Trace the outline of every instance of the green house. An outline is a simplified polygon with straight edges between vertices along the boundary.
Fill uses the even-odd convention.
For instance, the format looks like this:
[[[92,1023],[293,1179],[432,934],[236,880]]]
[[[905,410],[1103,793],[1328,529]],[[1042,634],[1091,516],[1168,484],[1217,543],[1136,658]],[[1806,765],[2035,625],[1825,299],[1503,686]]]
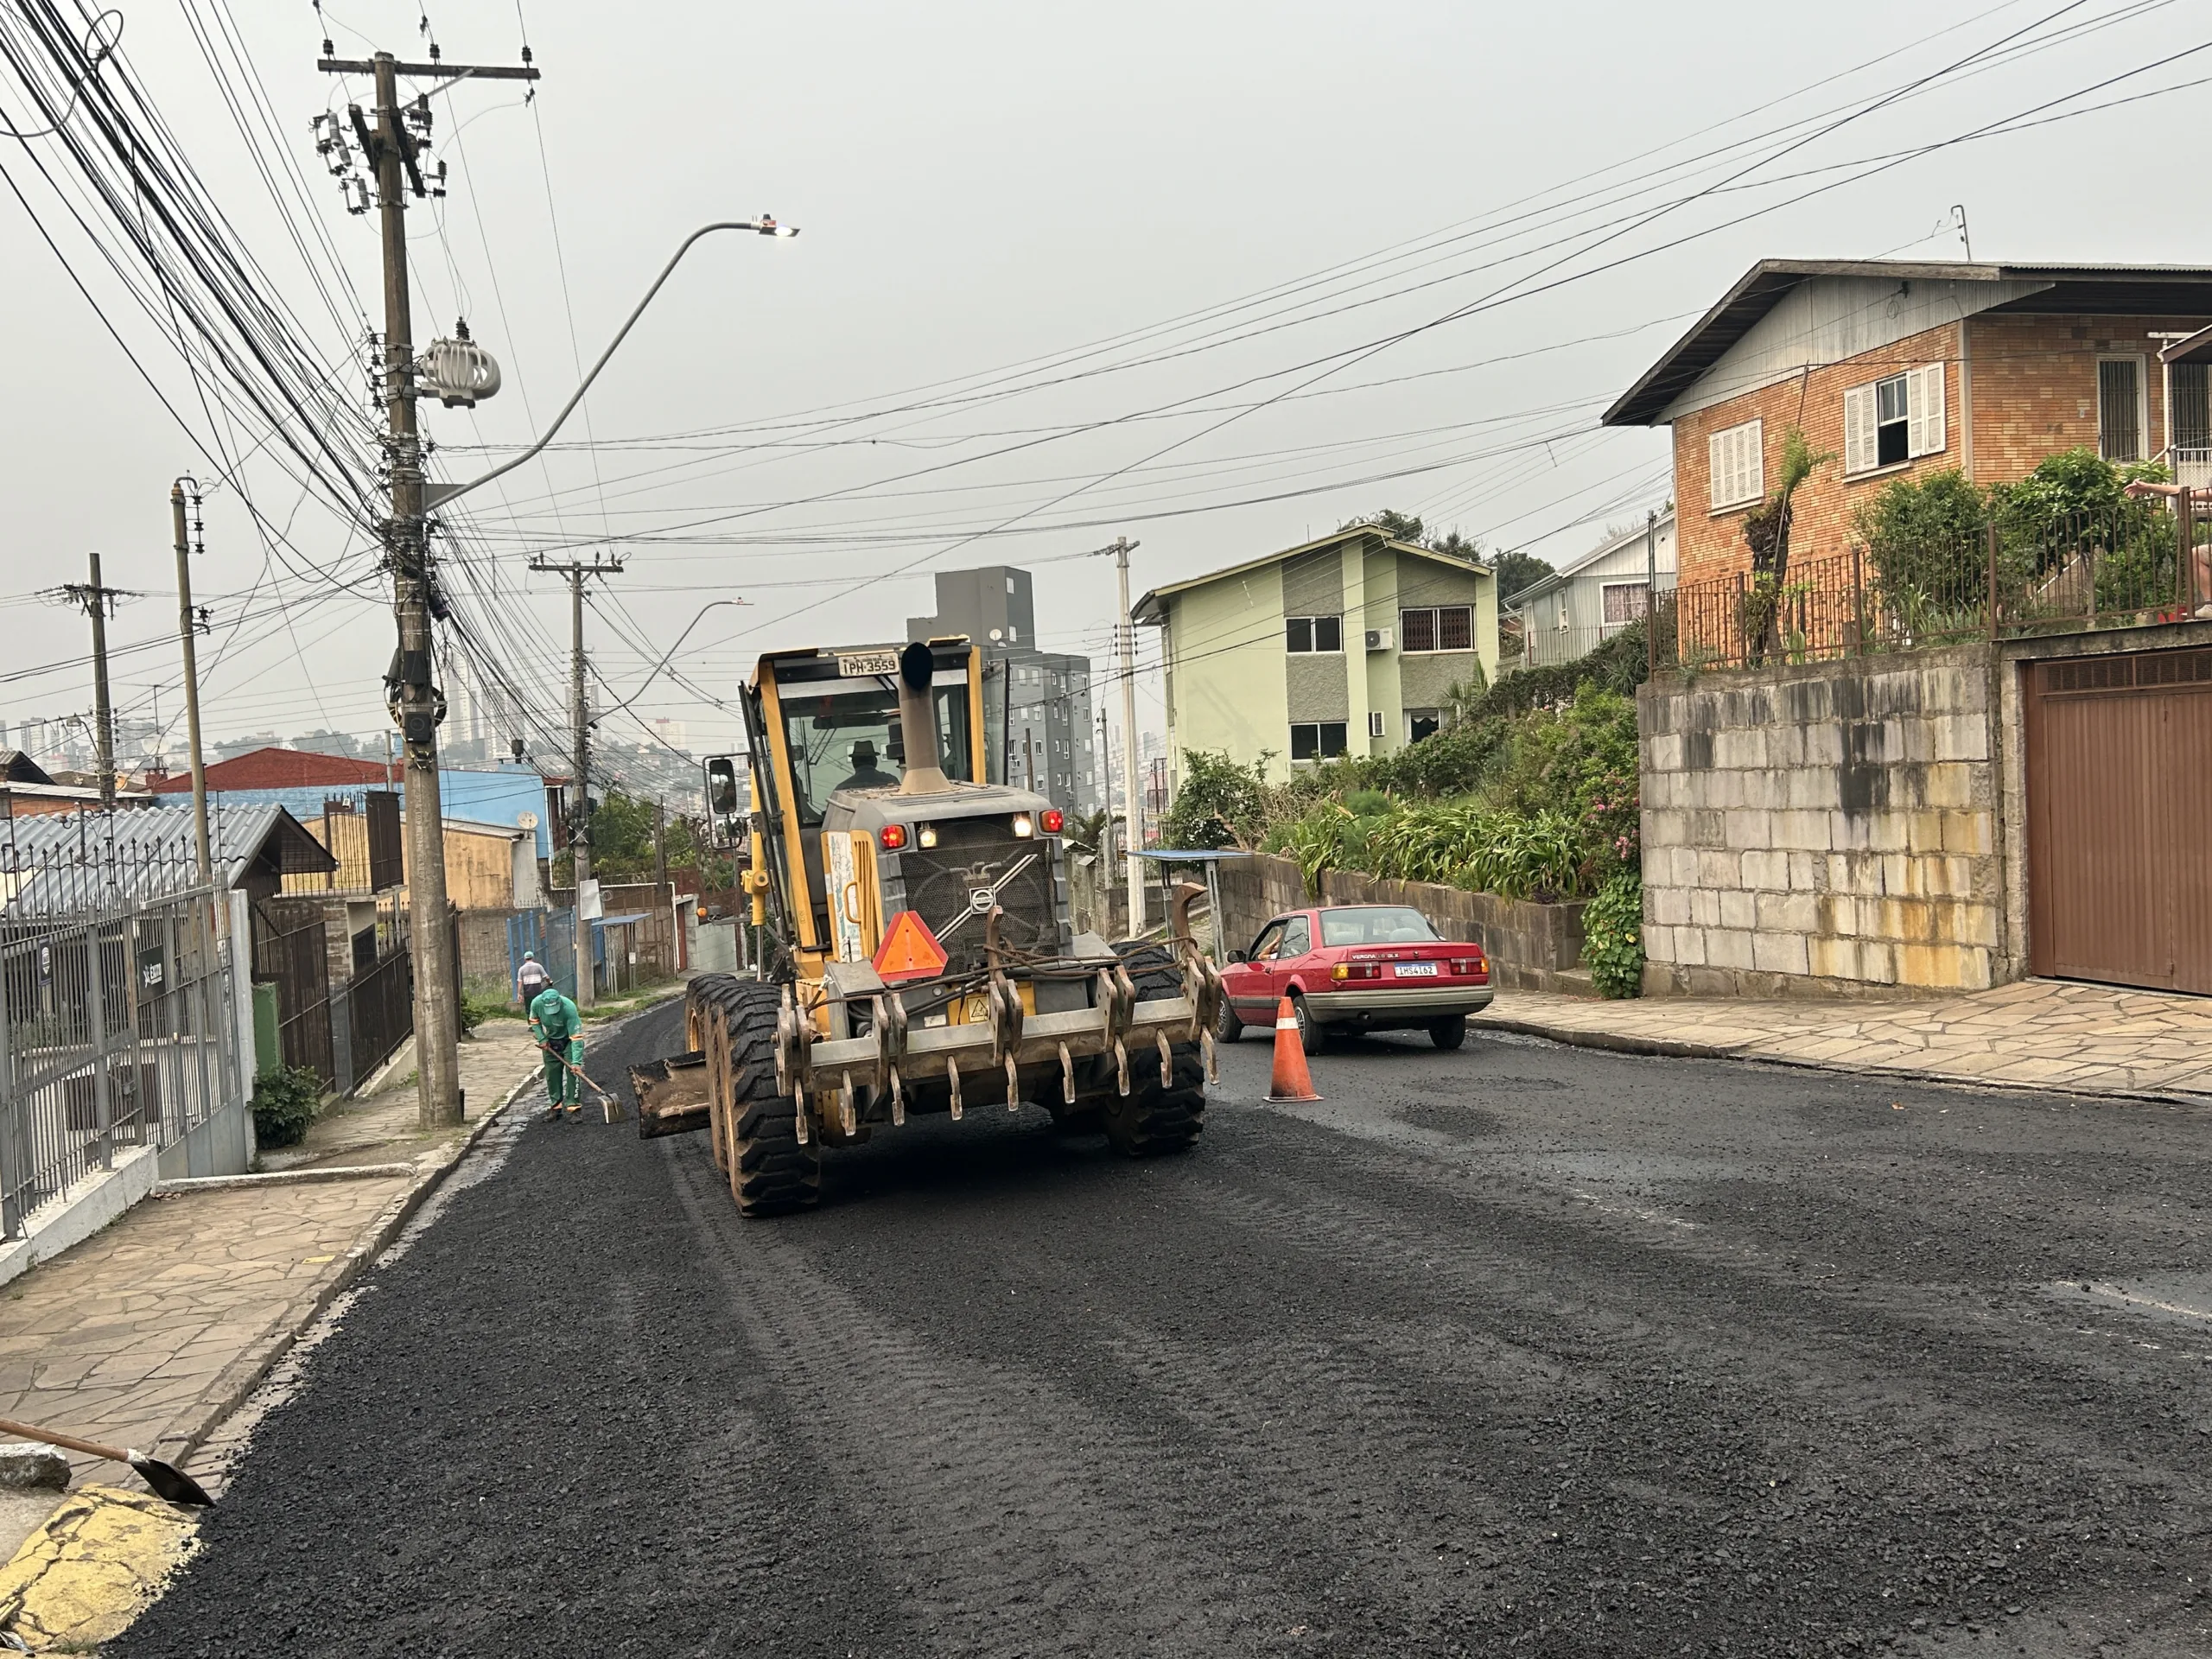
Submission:
[[[1135,623],[1161,629],[1171,766],[1188,750],[1224,751],[1241,764],[1267,757],[1271,778],[1334,757],[1387,753],[1433,733],[1449,687],[1496,676],[1498,656],[1494,574],[1481,564],[1390,537],[1372,524],[1356,524],[1308,543],[1145,594],[1131,613]]]

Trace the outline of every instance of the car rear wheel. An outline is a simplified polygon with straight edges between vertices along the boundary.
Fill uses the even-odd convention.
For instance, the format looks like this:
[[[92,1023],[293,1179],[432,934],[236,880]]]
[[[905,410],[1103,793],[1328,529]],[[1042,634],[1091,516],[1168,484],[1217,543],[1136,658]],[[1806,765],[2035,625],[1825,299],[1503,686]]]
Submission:
[[[1456,1050],[1462,1046],[1465,1039],[1467,1027],[1465,1015],[1456,1015],[1431,1023],[1428,1028],[1428,1034],[1436,1048],[1446,1051]]]
[[[1222,1000],[1215,1027],[1215,1035],[1217,1041],[1223,1044],[1232,1044],[1238,1041],[1247,1027],[1224,995]]]
[[[1303,1050],[1309,1057],[1321,1052],[1327,1044],[1327,1035],[1325,1027],[1313,1016],[1303,996],[1294,995],[1291,999],[1294,1014],[1296,1021]]]

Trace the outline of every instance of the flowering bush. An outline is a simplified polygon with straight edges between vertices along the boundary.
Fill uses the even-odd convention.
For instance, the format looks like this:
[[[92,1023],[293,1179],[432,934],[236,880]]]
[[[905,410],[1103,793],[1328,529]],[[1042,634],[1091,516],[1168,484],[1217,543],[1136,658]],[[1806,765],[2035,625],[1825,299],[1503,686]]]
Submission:
[[[1645,957],[1643,938],[1643,898],[1640,874],[1627,869],[1614,876],[1586,908],[1583,918],[1585,932],[1584,959],[1591,969],[1593,984],[1602,995],[1613,999],[1639,996]]]

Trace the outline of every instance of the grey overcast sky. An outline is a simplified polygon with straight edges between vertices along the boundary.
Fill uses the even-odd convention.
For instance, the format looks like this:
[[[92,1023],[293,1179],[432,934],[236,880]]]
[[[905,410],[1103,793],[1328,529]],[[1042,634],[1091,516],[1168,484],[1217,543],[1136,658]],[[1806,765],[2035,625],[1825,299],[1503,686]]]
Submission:
[[[1663,433],[1593,431],[1605,405],[1758,257],[1956,255],[1951,204],[1964,202],[1982,259],[2212,262],[2184,184],[2207,127],[2212,5],[2180,0],[1859,1],[1847,17],[1738,0],[1527,5],[1135,0],[1108,9],[949,0],[927,7],[846,0],[778,7],[440,3],[426,20],[448,61],[515,62],[524,31],[544,79],[527,107],[512,83],[467,83],[435,101],[452,194],[410,212],[418,341],[464,316],[505,368],[505,390],[473,415],[426,408],[443,476],[472,476],[550,417],[684,232],[705,220],[773,211],[799,238],[712,238],[690,254],[550,455],[475,497],[451,588],[493,653],[504,677],[543,715],[563,706],[568,620],[564,589],[524,569],[530,554],[613,547],[629,561],[589,620],[601,673],[624,696],[706,600],[743,598],[703,620],[677,663],[696,691],[723,699],[764,645],[889,638],[931,605],[929,570],[1003,561],[1036,569],[1044,645],[1103,657],[1114,606],[1110,561],[1073,556],[1129,534],[1139,589],[1261,554],[1388,505],[1503,547],[1569,553],[1667,498]],[[119,704],[172,720],[179,702],[166,494],[173,474],[217,471],[163,410],[63,269],[67,261],[203,441],[210,429],[174,343],[129,300],[65,210],[69,171],[53,139],[30,139],[0,156],[61,256],[0,190],[0,277],[9,296],[12,395],[0,407],[10,520],[0,555],[0,722],[87,709],[84,620],[36,597],[101,551],[110,582],[144,593],[114,624]],[[374,216],[351,218],[313,148],[310,119],[369,92],[315,70],[325,27],[342,55],[424,53],[423,10],[392,0],[269,3],[125,1],[121,56],[321,353],[347,350],[340,318],[379,306]],[[210,500],[199,590],[216,612],[205,675],[210,734],[384,729],[379,677],[392,638],[365,531],[310,499],[264,454]],[[728,741],[730,716],[666,678],[633,707],[687,722],[694,749]],[[300,198],[271,196],[277,141],[292,149],[341,265],[302,258]],[[1882,159],[2018,118],[2039,124],[1872,169]],[[198,42],[230,30],[252,69],[216,74]],[[275,129],[242,138],[225,90],[244,107],[264,97]],[[0,67],[0,121],[30,126],[21,83]],[[271,558],[239,497],[290,538]]]

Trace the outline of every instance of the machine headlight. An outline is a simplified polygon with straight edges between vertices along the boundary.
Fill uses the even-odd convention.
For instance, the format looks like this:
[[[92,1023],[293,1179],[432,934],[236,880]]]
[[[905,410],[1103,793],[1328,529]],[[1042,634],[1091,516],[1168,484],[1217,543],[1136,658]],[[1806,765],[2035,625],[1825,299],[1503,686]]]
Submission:
[[[917,836],[918,847],[925,849],[933,849],[938,845],[938,836],[935,827],[931,824],[924,824],[918,827]]]
[[[1016,838],[1029,838],[1034,836],[1034,823],[1028,813],[1018,813],[1012,819],[1012,832]]]

